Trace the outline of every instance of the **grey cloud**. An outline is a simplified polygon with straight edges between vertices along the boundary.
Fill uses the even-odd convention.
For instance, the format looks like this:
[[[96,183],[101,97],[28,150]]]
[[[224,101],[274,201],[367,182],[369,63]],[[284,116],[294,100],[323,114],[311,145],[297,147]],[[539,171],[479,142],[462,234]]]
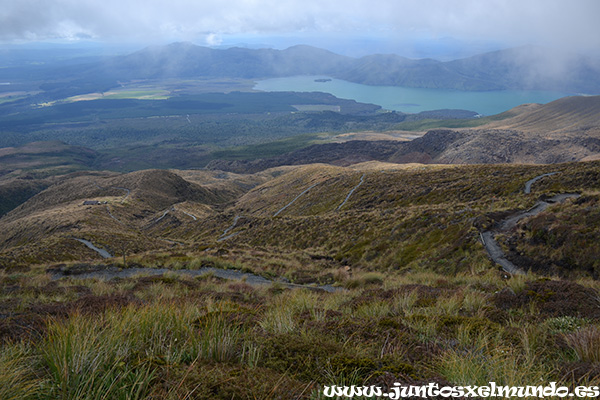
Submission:
[[[600,49],[600,28],[597,19],[600,14],[600,2],[596,0],[415,0],[236,0],[78,0],[4,0],[0,12],[0,41],[18,40],[71,39],[90,37],[102,40],[154,41],[159,40],[195,40],[206,35],[249,34],[344,34],[375,33],[392,38],[414,36],[473,38],[520,43],[554,44],[569,48]]]

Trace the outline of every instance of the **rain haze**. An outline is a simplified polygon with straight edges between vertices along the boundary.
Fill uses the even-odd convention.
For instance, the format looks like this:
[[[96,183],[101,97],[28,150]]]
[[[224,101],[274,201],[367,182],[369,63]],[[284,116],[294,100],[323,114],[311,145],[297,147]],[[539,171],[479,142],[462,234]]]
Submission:
[[[218,0],[170,0],[3,0],[0,12],[0,42],[5,45],[35,42],[100,43],[104,45],[128,44],[138,46],[184,41],[207,46],[235,46],[283,48],[302,43],[325,48],[345,55],[358,56],[373,53],[394,53],[414,58],[431,57],[441,59],[451,59],[492,50],[531,44],[594,55],[600,47],[600,26],[597,22],[600,4],[597,0],[492,0],[488,1],[472,0],[450,1],[441,0],[401,1],[379,0],[232,0],[225,2]]]

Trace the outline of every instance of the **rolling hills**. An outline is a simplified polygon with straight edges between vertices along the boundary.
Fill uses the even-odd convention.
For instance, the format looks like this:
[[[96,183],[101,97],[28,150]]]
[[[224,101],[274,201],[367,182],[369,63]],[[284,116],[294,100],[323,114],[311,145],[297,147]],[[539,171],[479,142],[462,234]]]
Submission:
[[[399,132],[401,140],[378,140],[378,135],[365,133],[302,135],[249,146],[213,149],[205,145],[191,145],[187,142],[172,141],[97,151],[78,146],[69,146],[58,141],[32,143],[22,147],[3,149],[0,153],[0,166],[3,171],[0,186],[4,192],[2,209],[5,213],[55,181],[54,177],[80,170],[125,170],[146,169],[152,166],[185,169],[191,167],[205,166],[210,170],[249,174],[281,166],[321,163],[339,166],[348,166],[369,161],[378,161],[402,164],[409,163],[436,164],[488,164],[492,163],[547,164],[596,159],[600,156],[600,96],[581,96],[564,98],[545,105],[534,104],[524,105],[495,116],[477,119],[430,120],[425,115],[377,114],[369,116],[343,115],[325,112],[289,114],[290,123],[320,126],[335,121],[357,127],[383,123],[402,128],[421,128],[433,125],[441,128],[422,132],[392,131],[386,137],[391,138]],[[444,124],[455,128],[445,130]]]
[[[0,396],[37,399],[49,391],[115,394],[134,391],[147,397],[187,396],[200,386],[211,385],[210,393],[198,392],[203,399],[257,398],[319,396],[323,385],[333,381],[389,387],[396,381],[408,384],[504,381],[517,385],[546,381],[576,386],[598,381],[600,360],[588,351],[599,343],[600,161],[534,164],[545,157],[556,161],[570,157],[594,157],[597,132],[597,98],[566,98],[555,104],[523,106],[499,116],[479,120],[411,121],[426,124],[482,124],[475,128],[436,128],[426,133],[399,131],[312,135],[234,149],[228,161],[213,161],[213,169],[143,169],[131,172],[96,170],[107,154],[58,142],[40,143],[2,150],[4,175],[0,179],[14,209],[0,217]],[[490,231],[502,254],[517,269],[507,272],[494,262],[483,243]],[[154,156],[186,158],[189,153],[156,145],[153,155],[143,146],[136,151],[149,164]],[[529,215],[505,229],[502,222],[529,211]],[[303,145],[318,137],[333,143]],[[69,380],[78,367],[84,380]],[[542,201],[546,206],[540,213],[530,211]],[[553,120],[535,130],[535,121]],[[121,157],[132,157],[130,149],[122,149]],[[385,136],[396,140],[364,140]],[[232,387],[231,376],[242,377]],[[561,193],[565,201],[552,202]]]
[[[31,144],[21,148],[4,149],[1,155],[6,164],[2,188],[10,198],[4,206],[6,211],[15,208],[0,219],[1,260],[5,265],[96,258],[97,253],[73,239],[85,239],[115,255],[132,255],[161,249],[238,248],[243,255],[249,248],[264,249],[265,253],[306,251],[366,269],[402,270],[421,269],[460,271],[473,264],[491,267],[482,246],[478,242],[478,230],[511,210],[532,206],[536,198],[519,194],[519,187],[530,177],[549,172],[563,172],[537,184],[543,189],[546,181],[554,182],[544,193],[576,192],[583,195],[581,199],[551,211],[565,216],[574,237],[560,241],[558,252],[548,250],[548,229],[564,232],[559,218],[552,218],[553,229],[542,222],[520,224],[520,230],[505,238],[504,247],[527,268],[570,274],[598,274],[593,257],[594,247],[586,245],[590,252],[577,255],[571,243],[587,242],[595,236],[582,228],[597,217],[585,204],[594,204],[597,194],[597,162],[569,163],[597,157],[600,152],[600,103],[597,97],[569,97],[544,105],[523,105],[500,115],[477,120],[477,128],[434,129],[409,141],[349,140],[312,145],[268,158],[243,158],[213,161],[206,170],[144,170],[128,173],[89,171],[101,158],[93,151],[56,142]],[[531,221],[542,221],[549,216],[539,216]],[[544,261],[534,256],[545,253]]]
[[[278,167],[251,175],[239,175],[214,171],[176,171],[148,170],[124,174],[78,173],[46,189],[0,219],[1,261],[5,265],[97,258],[98,254],[73,239],[85,239],[115,255],[131,256],[161,249],[184,252],[210,248],[245,253],[254,249],[263,249],[267,254],[305,252],[331,258],[358,268],[381,271],[421,269],[452,272],[491,267],[479,238],[478,230],[512,210],[530,207],[541,193],[577,192],[586,195],[581,200],[547,210],[545,219],[557,212],[569,214],[569,227],[580,226],[579,218],[596,218],[587,205],[597,201],[599,163],[576,163],[551,166],[495,165],[452,166],[413,164],[400,165],[369,162],[347,168],[320,164]],[[572,244],[593,240],[594,232],[570,228],[574,239],[562,242],[561,250],[542,263],[522,264],[523,269],[533,268],[567,274],[598,274],[592,246],[585,257]],[[526,245],[527,252],[515,252],[515,257],[535,259],[535,245],[523,241],[529,225],[525,220],[515,235],[507,237],[511,249]],[[538,184],[537,195],[523,195],[522,186],[529,178],[551,171],[561,173]],[[558,232],[568,227],[555,218],[552,226],[541,225],[544,229]]]
[[[0,149],[0,398],[190,398],[228,400],[234,398],[321,399],[324,385],[336,384],[390,388],[401,384],[486,385],[491,382],[517,386],[555,382],[570,387],[595,384],[600,378],[600,161],[589,161],[600,156],[600,97],[568,97],[545,105],[527,104],[492,117],[442,120],[439,113],[413,115],[380,112],[377,107],[317,94],[202,93],[164,99],[98,99],[27,110],[26,99],[0,118],[13,124],[2,140],[14,146]],[[115,75],[153,79],[196,74],[237,74],[241,61],[248,62],[247,76],[317,70],[350,74],[359,79],[471,88],[535,85],[547,79],[521,79],[531,73],[495,54],[449,63],[378,55],[356,60],[301,46],[283,51],[234,49],[218,51],[181,43],[111,60],[105,65],[69,66],[74,81],[50,84],[40,99],[114,84]],[[306,105],[325,107],[319,111],[301,111]],[[498,254],[515,268],[498,264]],[[26,136],[42,140],[24,145]],[[564,85],[579,83],[565,78]]]
[[[97,153],[91,149],[75,146],[71,146],[59,141],[47,141],[30,143],[19,147],[7,147],[0,149],[0,215],[4,214],[22,203],[37,193],[59,180],[61,176],[74,171],[91,168],[96,159]]]

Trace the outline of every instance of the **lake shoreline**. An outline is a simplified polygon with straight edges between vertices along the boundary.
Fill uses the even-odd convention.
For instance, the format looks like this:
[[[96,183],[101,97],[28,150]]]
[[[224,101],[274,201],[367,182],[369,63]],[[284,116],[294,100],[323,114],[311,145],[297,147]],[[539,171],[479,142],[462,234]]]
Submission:
[[[577,94],[552,91],[500,90],[492,91],[465,91],[442,89],[411,88],[395,86],[374,86],[354,83],[326,76],[305,75],[301,76],[268,79],[257,81],[253,89],[268,92],[286,91],[301,92],[322,92],[329,93],[339,98],[354,100],[358,102],[376,104],[387,110],[411,113],[444,109],[457,109],[473,111],[483,116],[498,114],[520,105],[530,103],[547,103],[566,96],[571,96]]]

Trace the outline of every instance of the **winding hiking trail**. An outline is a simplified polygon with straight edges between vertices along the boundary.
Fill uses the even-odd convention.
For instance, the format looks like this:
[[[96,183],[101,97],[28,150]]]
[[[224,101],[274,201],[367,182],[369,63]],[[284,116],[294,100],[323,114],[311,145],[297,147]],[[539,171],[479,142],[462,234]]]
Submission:
[[[164,218],[168,213],[173,212],[180,212],[190,217],[195,221],[197,221],[197,217],[192,214],[187,212],[180,209],[176,209],[175,205],[172,205],[172,206],[165,210],[161,216],[154,220],[150,222],[150,226],[158,222]]]
[[[480,234],[482,242],[491,259],[502,267],[503,270],[511,274],[523,274],[526,272],[507,259],[505,254],[498,243],[495,238],[496,234],[509,231],[515,227],[520,220],[537,215],[545,210],[552,204],[561,203],[570,198],[576,198],[581,195],[573,193],[564,193],[545,200],[540,200],[530,209],[514,213],[500,222],[495,229],[481,232]],[[560,172],[553,172],[540,175],[526,182],[524,189],[524,194],[530,194],[532,184],[545,177],[554,175]]]
[[[121,187],[105,187],[101,186],[94,180],[93,182],[96,187],[102,190],[111,189],[123,190],[126,191],[126,195],[121,199],[120,203],[123,204],[129,197],[131,193],[131,190],[127,188]],[[125,224],[113,215],[108,204],[107,203],[106,208],[106,209],[110,217],[119,223],[123,225]]]
[[[550,172],[552,173],[547,173],[537,176],[534,178],[526,182],[524,189],[524,193],[526,194],[530,194],[531,192],[531,186],[536,182],[541,179],[545,177],[554,175],[559,173],[561,172]]]
[[[122,198],[121,203],[123,203],[127,200],[130,195],[131,192],[130,189],[125,188],[121,187],[111,187],[111,189],[114,189],[125,190],[127,193],[123,199]]]
[[[221,242],[238,235],[241,232],[235,232],[226,236],[222,236],[217,239],[217,242]]]
[[[236,215],[234,218],[232,225],[225,229],[222,235],[223,236],[227,235],[236,225],[239,220],[240,216],[241,215]]]
[[[318,182],[317,182],[306,189],[298,195],[291,201],[275,213],[273,216],[274,217],[278,216],[278,215],[290,206],[297,200],[313,188],[318,185]]]
[[[229,233],[236,225],[240,218],[240,215],[236,215],[234,218],[232,225],[225,229],[223,233],[217,240],[217,242],[220,242],[228,239],[238,234],[240,232],[232,233],[234,234],[229,234]]]
[[[172,205],[169,209],[165,210],[163,214],[157,219],[152,222],[151,221],[151,225],[156,223],[163,219],[169,212],[175,211],[174,205],[173,207]]]
[[[348,194],[343,202],[338,206],[336,210],[342,209],[340,208],[345,205],[348,200],[354,192],[357,189],[363,184],[364,180],[366,174],[363,174],[360,179],[360,182],[354,187],[351,190]]]
[[[119,224],[124,225],[124,223],[114,216],[110,210],[108,203],[106,206],[106,209],[110,217],[119,223]]]
[[[123,190],[127,192],[123,199],[121,199],[121,203],[123,203],[127,200],[130,195],[131,192],[130,189],[122,187],[105,187],[101,186],[96,182],[98,181],[93,181],[94,185],[98,188],[102,190],[110,189],[114,189]]]
[[[145,268],[141,267],[127,268],[121,268],[109,265],[100,267],[98,266],[93,266],[88,269],[66,269],[60,268],[48,270],[53,279],[59,279],[67,277],[71,277],[81,279],[95,279],[108,280],[116,278],[124,279],[134,277],[138,275],[155,276],[167,273],[183,276],[185,275],[194,277],[206,275],[212,275],[216,277],[229,280],[240,280],[251,285],[270,285],[277,284],[289,288],[302,288],[330,292],[345,290],[344,288],[328,285],[307,285],[295,284],[283,281],[275,280],[270,280],[259,275],[232,269],[223,269],[211,267],[205,267],[195,270],[174,270],[166,268]]]
[[[98,254],[104,258],[110,258],[114,257],[107,251],[99,248],[94,245],[89,241],[84,239],[74,238],[73,239],[78,241],[82,243],[92,250],[93,250],[98,253]]]
[[[192,214],[180,209],[177,209],[177,210],[174,208],[173,207],[173,211],[179,211],[186,215],[190,217],[195,221],[197,221],[197,217],[193,215]]]

